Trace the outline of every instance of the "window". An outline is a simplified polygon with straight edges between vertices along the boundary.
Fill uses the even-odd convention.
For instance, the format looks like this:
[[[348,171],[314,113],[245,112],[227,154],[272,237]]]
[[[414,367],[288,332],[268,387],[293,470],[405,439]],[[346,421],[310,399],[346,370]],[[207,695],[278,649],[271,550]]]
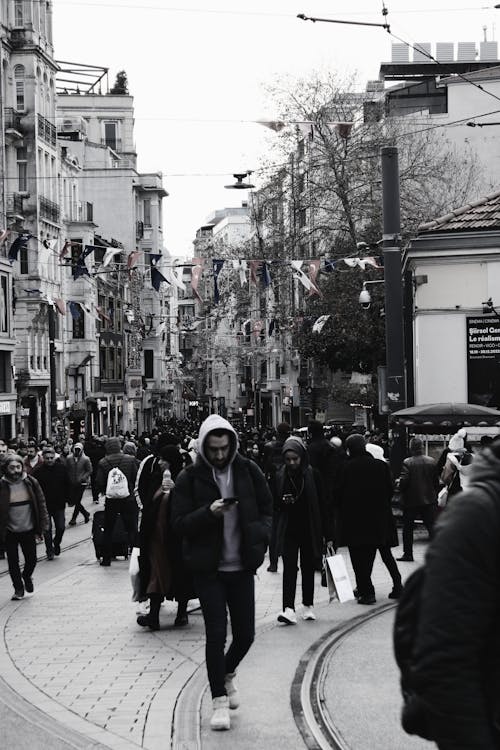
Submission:
[[[27,150],[24,146],[23,148],[17,148],[17,162],[18,184],[18,192],[27,192]]]
[[[16,65],[14,69],[15,88],[16,106],[16,111],[20,112],[24,111],[25,107],[25,69],[23,65]]]
[[[72,333],[73,339],[81,339],[85,338],[85,315],[83,310],[79,304],[79,307],[80,314],[78,318],[72,318],[72,322],[73,326],[72,329]]]
[[[144,225],[147,226],[151,226],[151,200],[146,198],[143,202],[143,209]]]
[[[0,392],[4,393],[10,390],[9,385],[10,357],[10,353],[6,352],[0,352]]]
[[[154,379],[154,367],[153,354],[154,354],[152,349],[144,349],[144,374],[146,379]]]
[[[19,27],[24,25],[23,0],[14,0],[14,25]]]
[[[20,260],[20,274],[29,274],[28,255],[28,247],[21,247],[19,256]]]
[[[117,378],[118,380],[122,380],[123,376],[123,361],[122,348],[117,348],[116,353],[117,374]]]
[[[117,145],[117,123],[113,122],[104,122],[104,133],[105,145],[116,151]]]

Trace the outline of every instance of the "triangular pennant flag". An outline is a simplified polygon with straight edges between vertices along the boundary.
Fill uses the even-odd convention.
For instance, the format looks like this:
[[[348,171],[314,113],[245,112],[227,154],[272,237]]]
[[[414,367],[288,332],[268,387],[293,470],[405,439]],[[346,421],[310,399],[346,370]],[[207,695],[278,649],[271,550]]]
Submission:
[[[191,281],[191,285],[193,293],[198,300],[203,304],[203,300],[198,291],[199,280],[200,280],[205,260],[204,258],[193,258],[193,264]]]
[[[6,240],[10,233],[10,230],[8,229],[3,229],[1,230],[0,231],[0,245],[2,245],[5,240]]]
[[[215,304],[218,304],[220,297],[218,285],[218,277],[223,267],[224,263],[224,259],[213,259],[212,264],[214,280],[214,300]]]
[[[269,337],[273,335],[275,328],[275,326],[276,322],[274,318],[270,321],[270,324],[268,330],[268,335]]]
[[[248,269],[247,261],[243,259],[236,259],[232,261],[234,270],[238,271],[239,274],[240,284],[242,287],[246,284],[247,278],[246,274]]]
[[[305,288],[309,291],[313,288],[313,286],[309,278],[301,269],[303,262],[302,260],[292,260],[291,265],[295,272],[294,276],[300,281]]]
[[[136,249],[136,250],[130,253],[127,258],[127,270],[130,271],[137,265],[138,259],[140,255],[140,251]]]
[[[54,298],[54,303],[59,313],[64,316],[66,315],[66,306],[64,300],[60,298]]]
[[[70,251],[72,245],[71,241],[67,239],[64,244],[59,254],[59,258],[60,260],[64,258]]]
[[[80,304],[76,302],[72,301],[68,301],[68,304],[71,315],[74,320],[78,320],[82,315],[82,310]]]
[[[262,264],[262,267],[261,272],[263,284],[265,288],[269,287],[271,284],[271,277],[269,269],[269,265],[265,260]]]
[[[359,258],[344,258],[342,259],[347,266],[351,268],[357,267],[359,264]]]
[[[323,273],[331,273],[335,271],[336,267],[337,261],[330,259],[325,259],[324,265],[322,269]]]
[[[316,282],[319,271],[320,263],[320,259],[314,259],[309,262],[309,266],[308,275],[312,285],[312,287],[309,293],[310,296],[317,294],[318,296],[322,296],[321,292]]]
[[[258,270],[260,266],[261,262],[260,260],[250,260],[249,262],[250,274],[250,279],[253,283],[257,285],[258,282],[257,277]]]
[[[281,120],[270,121],[264,120],[256,120],[255,122],[276,132],[280,132],[282,130],[286,127],[286,123]]]
[[[154,289],[159,293],[160,287],[162,282],[169,283],[167,279],[163,275],[155,266],[152,266],[151,271],[151,282]]]
[[[102,263],[102,267],[107,267],[112,260],[115,256],[121,254],[123,248],[108,247],[105,252]]]
[[[106,312],[101,308],[102,307],[96,306],[95,310],[99,318],[104,320],[110,324],[111,320],[110,316],[106,314]]]
[[[313,333],[320,333],[330,317],[330,315],[323,315],[316,319],[316,320],[313,325],[312,330]]]
[[[171,268],[164,271],[164,274],[172,285],[182,291],[186,291],[186,286],[182,279],[182,268],[177,269]]]
[[[29,240],[32,236],[29,232],[21,232],[18,236],[14,241],[9,249],[8,258],[11,263],[17,260],[18,254],[20,250],[26,248]]]

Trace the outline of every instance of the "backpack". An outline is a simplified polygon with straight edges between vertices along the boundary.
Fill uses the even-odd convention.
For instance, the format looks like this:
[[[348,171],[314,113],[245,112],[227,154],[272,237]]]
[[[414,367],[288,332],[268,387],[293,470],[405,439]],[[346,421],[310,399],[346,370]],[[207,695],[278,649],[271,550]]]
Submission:
[[[117,467],[112,467],[108,474],[105,494],[107,498],[115,499],[120,498],[122,499],[130,496],[127,479],[123,472]]]
[[[419,736],[427,740],[433,740],[424,705],[420,699],[413,683],[414,648],[417,632],[422,592],[425,580],[425,566],[421,566],[409,576],[404,585],[403,591],[399,599],[393,629],[393,643],[395,658],[400,671],[400,682],[403,698],[402,721],[402,727],[407,734]]]

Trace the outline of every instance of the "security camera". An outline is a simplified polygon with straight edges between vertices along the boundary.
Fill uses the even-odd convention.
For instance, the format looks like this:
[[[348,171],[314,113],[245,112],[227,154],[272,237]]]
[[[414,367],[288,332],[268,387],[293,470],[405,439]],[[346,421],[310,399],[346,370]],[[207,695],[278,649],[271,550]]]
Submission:
[[[371,305],[371,296],[369,292],[366,288],[363,288],[359,296],[359,303],[363,309],[369,309]]]

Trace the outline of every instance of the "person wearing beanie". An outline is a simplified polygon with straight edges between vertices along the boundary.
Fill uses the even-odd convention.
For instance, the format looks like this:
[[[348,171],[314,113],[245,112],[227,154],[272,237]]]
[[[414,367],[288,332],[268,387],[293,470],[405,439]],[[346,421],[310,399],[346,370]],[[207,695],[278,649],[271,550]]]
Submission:
[[[92,473],[92,465],[89,457],[85,454],[82,443],[78,442],[73,445],[73,450],[62,461],[69,475],[71,488],[70,495],[70,503],[73,507],[73,513],[68,525],[75,527],[79,513],[83,516],[85,524],[89,522],[90,515],[83,505],[82,502],[83,493],[89,483]]]
[[[100,494],[105,495],[108,475],[112,468],[118,467],[125,476],[127,481],[129,494],[126,498],[105,498],[105,509],[103,547],[103,556],[100,564],[107,567],[111,565],[112,553],[112,536],[117,517],[120,515],[126,528],[129,540],[129,549],[133,546],[136,540],[137,530],[137,507],[134,496],[134,490],[138,468],[138,462],[134,456],[124,454],[121,449],[121,440],[117,437],[109,437],[105,444],[106,456],[99,461],[96,476],[96,488]]]
[[[285,441],[290,435],[291,428],[287,422],[280,422],[276,428],[276,439],[266,442],[263,449],[263,470],[267,480],[271,484],[273,483],[277,472],[284,462],[282,450]],[[268,572],[276,573],[278,569],[277,532],[278,510],[274,507],[271,535],[269,546],[269,561]]]
[[[4,475],[0,480],[0,539],[6,550],[9,572],[14,589],[13,600],[21,600],[26,592],[30,594],[34,591],[32,576],[37,563],[36,542],[48,528],[48,515],[44,496],[38,481],[24,471],[23,458],[15,453],[6,455],[4,463]],[[19,547],[21,547],[24,559],[24,568],[22,574],[19,565]]]
[[[403,514],[403,556],[397,559],[406,562],[413,562],[413,531],[416,518],[421,518],[428,532],[430,538],[432,538],[434,524],[437,513],[437,499],[439,488],[439,476],[436,462],[434,458],[424,455],[422,439],[414,436],[410,441],[409,447],[411,456],[403,461],[402,471],[398,484],[398,488],[401,494]]]
[[[212,730],[229,730],[231,724],[229,710],[238,708],[239,699],[234,680],[236,669],[250,648],[255,636],[255,603],[254,576],[264,559],[270,533],[272,510],[272,498],[264,475],[255,463],[239,454],[237,434],[231,424],[219,415],[210,415],[201,425],[198,438],[198,455],[194,463],[182,471],[177,479],[171,502],[173,528],[182,537],[184,562],[193,575],[194,586],[199,598],[206,629],[206,663],[213,704],[213,712],[210,723]],[[232,627],[232,642],[225,652],[228,610]]]
[[[472,468],[473,458],[472,452],[468,450],[466,445],[467,435],[465,430],[462,428],[450,438],[448,445],[448,451],[442,472],[440,477],[442,485],[448,487],[448,503],[452,497],[468,487]]]
[[[374,560],[378,548],[392,546],[394,534],[394,524],[391,507],[393,484],[390,470],[386,462],[375,459],[366,449],[365,438],[359,434],[350,434],[346,440],[346,449],[348,456],[342,471],[337,490],[339,533],[339,546],[347,545],[355,575],[358,603],[364,605],[370,605],[376,602],[375,591],[371,578]]]
[[[309,465],[306,447],[299,437],[289,437],[285,442],[282,449],[284,464],[277,472],[273,486],[275,506],[279,512],[277,526],[277,552],[283,557],[282,611],[278,616],[278,621],[287,625],[297,624],[295,604],[298,562],[300,557],[302,588],[303,620],[316,620],[313,607],[314,601],[314,576],[317,565],[321,560],[325,539],[333,540],[333,528],[327,529],[326,514],[321,477],[318,471]]]

